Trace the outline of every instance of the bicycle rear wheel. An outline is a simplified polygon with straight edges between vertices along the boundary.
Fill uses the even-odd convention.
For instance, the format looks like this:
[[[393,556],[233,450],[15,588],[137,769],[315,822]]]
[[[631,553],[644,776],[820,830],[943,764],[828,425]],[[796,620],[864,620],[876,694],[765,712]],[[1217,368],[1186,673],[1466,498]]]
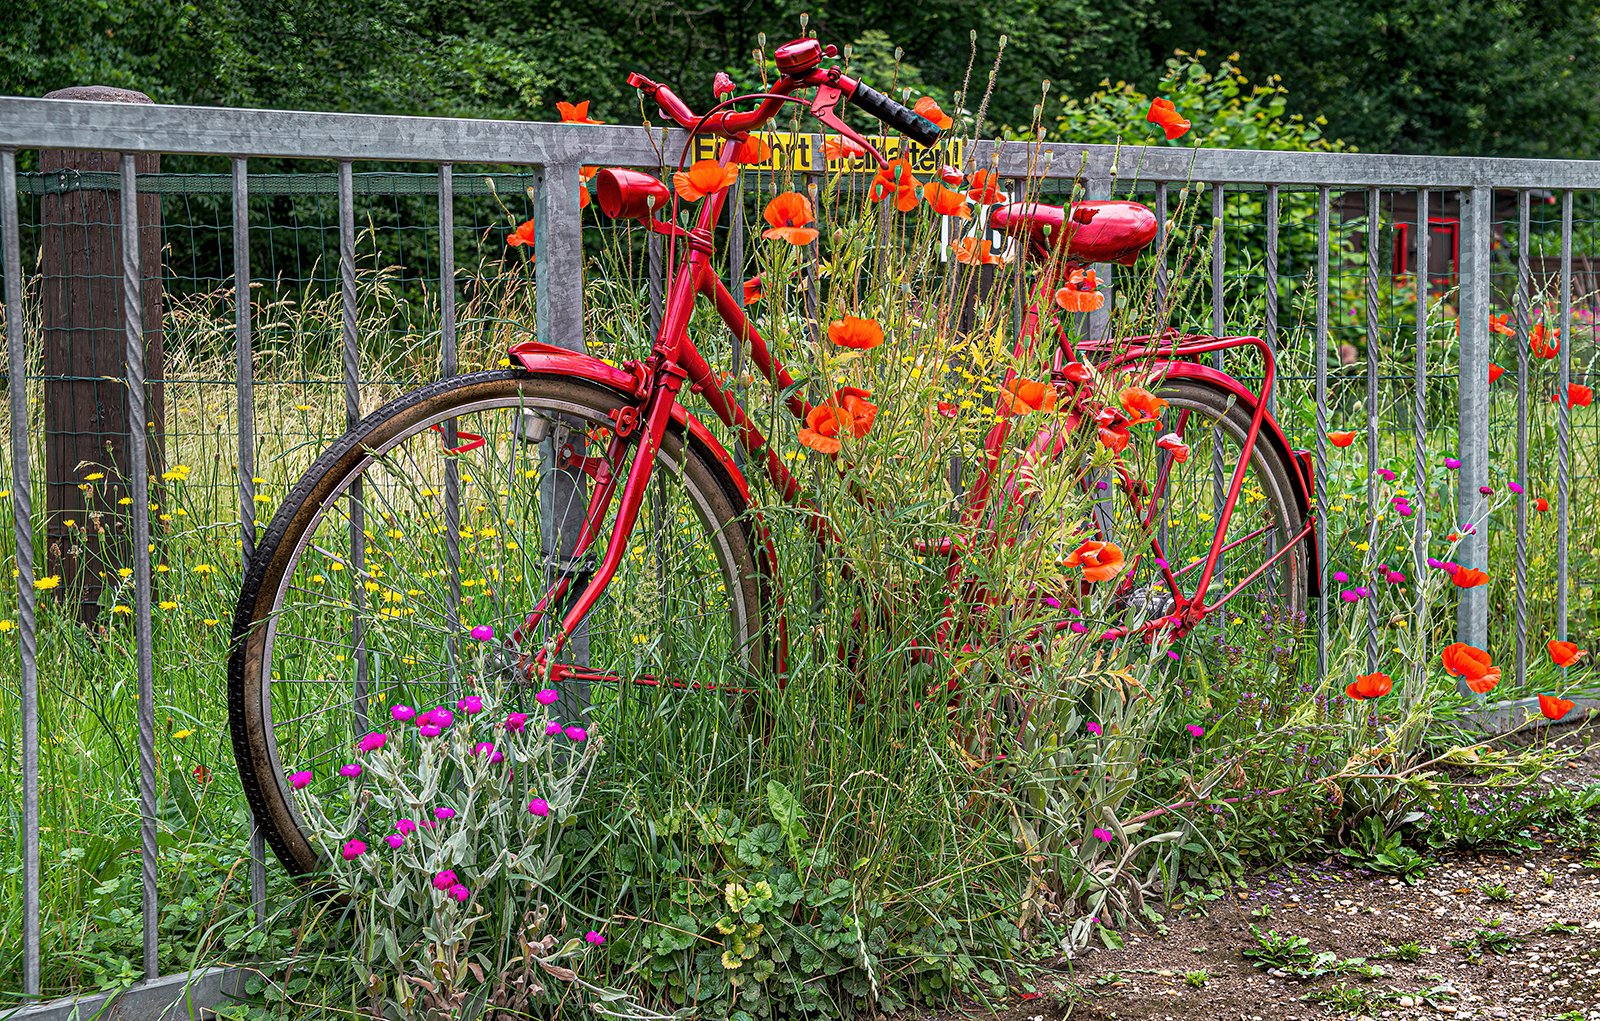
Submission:
[[[1173,611],[1180,599],[1193,599],[1223,511],[1233,473],[1242,458],[1248,461],[1238,502],[1222,533],[1222,555],[1204,596],[1208,607],[1229,599],[1225,613],[1272,614],[1276,619],[1303,623],[1310,586],[1310,545],[1300,534],[1306,518],[1288,454],[1262,434],[1251,450],[1245,450],[1253,410],[1225,390],[1200,380],[1168,378],[1155,391],[1167,403],[1161,428],[1174,432],[1187,447],[1187,459],[1179,463],[1173,453],[1143,441],[1123,453],[1134,478],[1150,483],[1141,500],[1125,496],[1102,499],[1096,510],[1102,532],[1115,541],[1121,536],[1131,551],[1153,547],[1156,554],[1141,557],[1119,584],[1119,603],[1129,623],[1157,619]]]
[[[294,801],[341,783],[335,772],[364,732],[391,726],[390,706],[452,706],[461,694],[497,690],[508,708],[538,709],[525,664],[552,633],[559,611],[512,642],[531,609],[564,577],[574,597],[611,542],[628,542],[619,572],[572,642],[570,659],[587,658],[590,677],[619,682],[616,695],[597,695],[593,711],[616,720],[630,683],[749,685],[767,662],[761,610],[764,585],[753,526],[735,485],[713,455],[679,427],[667,432],[639,522],[627,540],[614,534],[608,513],[588,554],[574,557],[573,540],[594,492],[610,477],[624,479],[638,440],[617,441],[609,429],[625,397],[588,381],[505,370],[447,379],[397,399],[369,416],[317,459],[279,508],[253,557],[236,610],[229,674],[230,727],[244,790],[277,856],[296,875],[316,870],[326,855],[308,833]],[[580,683],[562,683],[563,710],[587,698]],[[312,786],[293,792],[285,774],[310,769]],[[494,638],[479,644],[472,629],[492,629]]]

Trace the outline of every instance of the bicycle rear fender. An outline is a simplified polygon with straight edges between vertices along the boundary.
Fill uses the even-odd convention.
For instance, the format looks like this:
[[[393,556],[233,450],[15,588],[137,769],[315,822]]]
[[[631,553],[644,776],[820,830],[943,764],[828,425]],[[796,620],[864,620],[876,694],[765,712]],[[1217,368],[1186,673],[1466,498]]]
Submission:
[[[1148,364],[1154,378],[1183,378],[1205,383],[1225,393],[1253,415],[1258,397],[1241,382],[1211,366],[1191,361],[1158,359]],[[1304,522],[1314,511],[1315,480],[1312,476],[1310,459],[1305,453],[1294,449],[1274,418],[1268,415],[1262,421],[1261,438],[1274,446],[1290,469],[1290,482]],[[1308,595],[1321,596],[1321,558],[1314,529],[1305,536],[1309,563]]]
[[[630,372],[591,355],[535,341],[524,341],[511,346],[508,352],[510,358],[531,373],[579,378],[612,390],[629,399],[642,402],[646,395],[646,378],[640,373]],[[693,441],[714,458],[746,509],[753,503],[747,480],[731,455],[703,423],[676,402],[671,410],[673,420],[687,430]],[[787,676],[787,633],[780,593],[777,556],[770,534],[758,518],[755,523],[763,575],[762,584],[777,615],[777,667],[780,680]]]

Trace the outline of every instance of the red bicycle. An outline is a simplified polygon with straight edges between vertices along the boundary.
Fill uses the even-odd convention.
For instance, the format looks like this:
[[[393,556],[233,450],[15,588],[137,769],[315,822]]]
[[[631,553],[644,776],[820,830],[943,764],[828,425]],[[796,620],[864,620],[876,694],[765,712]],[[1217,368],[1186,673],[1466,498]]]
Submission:
[[[655,176],[618,168],[597,173],[597,200],[608,216],[630,218],[667,237],[674,251],[662,316],[648,358],[619,365],[536,341],[510,347],[514,368],[438,380],[375,411],[318,458],[277,511],[258,548],[237,604],[229,681],[232,736],[245,791],[277,855],[296,874],[319,867],[286,779],[286,766],[331,779],[335,760],[393,704],[431,705],[492,672],[571,694],[594,682],[705,687],[784,676],[788,644],[777,551],[736,459],[680,399],[686,385],[726,427],[783,500],[804,507],[806,497],[783,457],[689,335],[696,301],[707,300],[793,419],[824,431],[850,428],[852,392],[812,405],[714,270],[715,234],[728,189],[707,190],[691,228],[661,215],[675,200]],[[1107,474],[1082,473],[1081,485],[1105,492],[1088,527],[1098,536],[1067,560],[1114,581],[1117,618],[1093,625],[1099,637],[1178,638],[1248,591],[1263,612],[1302,613],[1317,580],[1309,459],[1293,450],[1266,408],[1274,377],[1273,353],[1259,338],[1164,334],[1073,345],[1062,322],[1044,359],[1042,312],[1058,289],[1090,286],[1089,264],[1133,261],[1158,235],[1154,214],[1136,202],[1096,201],[1065,208],[1026,202],[995,207],[988,222],[1014,238],[1021,256],[1042,267],[1013,352],[1015,364],[1049,362],[1048,381],[1006,372],[977,478],[964,497],[961,536],[923,544],[922,555],[947,557],[945,615],[935,643],[1038,643],[1042,631],[1087,630],[1068,593],[1032,592],[1025,598],[1062,609],[1048,625],[1001,639],[966,611],[989,598],[962,567],[971,541],[1008,542],[997,522],[1026,520],[1034,497],[1023,467],[1066,456],[1076,431],[1090,428],[1122,456]],[[635,74],[629,80],[689,134],[723,139],[716,167],[728,171],[753,133],[794,102],[884,167],[884,155],[838,116],[846,102],[926,146],[938,137],[933,123],[831,65],[832,49],[802,38],[775,51],[779,76],[767,92],[729,99],[699,116],[668,88]],[[1259,393],[1196,357],[1241,346],[1258,352],[1263,373]],[[818,543],[833,539],[825,517],[805,514]],[[1113,564],[1109,549],[1120,536],[1133,555]],[[1104,397],[1111,379],[1131,381],[1118,397]]]

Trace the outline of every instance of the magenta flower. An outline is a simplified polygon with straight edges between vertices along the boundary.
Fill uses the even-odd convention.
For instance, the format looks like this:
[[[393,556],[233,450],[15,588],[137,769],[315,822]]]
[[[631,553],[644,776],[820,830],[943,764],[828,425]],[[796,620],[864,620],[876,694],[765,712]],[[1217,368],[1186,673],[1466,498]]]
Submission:
[[[504,726],[508,732],[521,732],[524,728],[529,714],[521,713],[512,713],[507,716]]]
[[[346,861],[353,860],[363,854],[367,851],[367,845],[362,841],[358,839],[351,839],[344,844],[341,849],[341,855]]]
[[[313,773],[309,770],[291,772],[288,777],[292,788],[296,790],[302,789],[309,785],[313,778]]]
[[[1068,625],[1072,633],[1081,634],[1087,633],[1088,629],[1086,625],[1078,621],[1074,621]]]
[[[458,883],[458,878],[456,874],[453,870],[445,870],[437,874],[432,881],[434,887],[441,891],[446,891]]]
[[[452,725],[454,721],[454,715],[451,710],[441,705],[430,711],[428,714],[432,723],[442,729],[446,729]]]
[[[1406,576],[1400,572],[1390,570],[1386,575],[1386,580],[1392,584],[1400,584],[1406,582]]]
[[[1433,557],[1426,558],[1426,563],[1429,568],[1436,569],[1443,569],[1445,563]]]
[[[1340,592],[1340,596],[1341,600],[1347,603],[1356,603],[1360,598],[1360,593],[1356,590],[1345,589]]]
[[[1450,470],[1456,470],[1462,467],[1462,462],[1460,459],[1452,457],[1447,457],[1444,461],[1444,466]]]
[[[1186,728],[1192,737],[1197,738],[1203,737],[1205,733],[1205,728],[1200,724],[1187,724]]]
[[[1102,735],[1103,731],[1101,724],[1094,721],[1088,721],[1086,724],[1086,730],[1098,737]]]
[[[1113,835],[1109,830],[1101,827],[1095,827],[1092,832],[1093,837],[1103,842],[1109,843],[1112,839]]]
[[[454,817],[456,814],[454,810],[448,807],[436,807],[433,813],[435,819],[442,821],[446,821]]]
[[[470,892],[467,887],[458,883],[449,888],[448,894],[459,903],[465,903],[470,897]]]
[[[362,767],[358,764],[352,763],[341,766],[338,771],[341,776],[352,779],[360,776],[363,772]]]
[[[1401,516],[1408,518],[1415,512],[1409,502],[1404,504],[1398,504],[1397,509]]]
[[[586,933],[584,937],[585,941],[595,946],[599,946],[605,944],[605,937],[596,931],[591,930]]]
[[[1344,583],[1348,581],[1349,577],[1347,573],[1343,571],[1335,571],[1333,575],[1333,581],[1340,583]]]
[[[1491,495],[1495,492],[1492,486],[1485,485],[1479,487],[1479,493],[1486,496]]]
[[[396,824],[396,829],[399,834],[407,834],[414,833],[417,829],[417,824],[413,819],[406,818],[399,820]]]
[[[492,752],[494,747],[492,743],[484,741],[476,743],[473,747],[473,754],[482,754],[488,752]]]
[[[437,725],[431,722],[426,722],[419,725],[419,733],[424,737],[438,737],[442,732],[441,728]]]
[[[404,837],[398,833],[394,833],[387,836],[385,840],[389,847],[393,850],[398,850],[404,845]]]
[[[559,693],[556,689],[548,688],[539,691],[536,695],[536,700],[542,705],[548,706],[554,704],[559,698]]]
[[[562,729],[561,724],[555,721],[551,721],[546,724],[545,732],[546,736],[554,736],[561,733]]]
[[[574,725],[566,727],[564,732],[566,737],[570,740],[576,743],[580,743],[586,740],[588,735],[585,729],[579,726]]]
[[[481,697],[473,695],[469,695],[464,697],[458,701],[457,708],[464,713],[471,715],[477,714],[482,711],[483,705]]]
[[[1397,478],[1396,473],[1391,470],[1381,468],[1377,470],[1377,474],[1386,481],[1393,481]]]
[[[549,806],[546,800],[542,798],[535,798],[528,804],[527,809],[529,813],[539,817],[546,817],[549,813]]]
[[[1507,483],[1507,487],[1512,494],[1520,495],[1525,492],[1524,488],[1518,483],[1513,481]]]
[[[484,624],[480,624],[472,628],[469,633],[471,638],[478,641],[483,642],[491,641],[494,637],[495,632],[492,626]]]
[[[360,738],[359,747],[362,752],[372,752],[382,749],[387,741],[387,735],[382,732],[373,731]]]
[[[391,707],[390,714],[392,719],[397,722],[408,722],[417,715],[416,710],[409,706],[397,704]]]

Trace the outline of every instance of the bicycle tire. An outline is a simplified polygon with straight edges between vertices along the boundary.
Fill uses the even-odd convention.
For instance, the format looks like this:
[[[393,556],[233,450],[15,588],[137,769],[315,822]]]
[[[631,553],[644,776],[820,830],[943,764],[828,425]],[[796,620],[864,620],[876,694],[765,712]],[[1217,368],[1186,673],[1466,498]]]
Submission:
[[[404,395],[373,412],[322,453],[291,490],[263,534],[244,578],[233,624],[228,675],[229,724],[236,761],[246,798],[274,853],[292,875],[304,875],[319,870],[323,858],[300,824],[275,744],[271,708],[271,625],[302,550],[302,542],[317,526],[329,506],[351,487],[378,455],[439,422],[452,421],[485,404],[513,407],[532,401],[585,409],[598,419],[634,400],[599,384],[570,377],[535,375],[518,368],[484,372],[442,380]],[[755,527],[737,487],[712,453],[680,426],[674,425],[663,439],[660,456],[663,468],[678,470],[708,529],[716,538],[714,552],[734,611],[732,646],[744,650],[748,670],[757,671],[766,663],[767,637],[762,616],[767,580],[762,573]]]

